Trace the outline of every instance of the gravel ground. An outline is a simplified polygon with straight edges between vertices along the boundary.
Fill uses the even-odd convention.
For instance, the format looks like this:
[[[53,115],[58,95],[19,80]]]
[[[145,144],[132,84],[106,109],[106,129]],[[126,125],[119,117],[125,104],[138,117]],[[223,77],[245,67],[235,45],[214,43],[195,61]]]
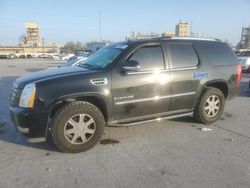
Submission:
[[[58,151],[54,145],[50,142],[32,144],[25,142],[9,120],[8,104],[9,94],[13,80],[19,76],[63,64],[59,62],[52,62],[42,59],[10,60],[0,60],[0,170],[0,187],[8,188],[19,187],[89,187],[150,187],[197,188],[204,187],[211,188],[234,187],[250,188],[250,103],[249,99],[250,93],[248,87],[249,75],[245,74],[242,83],[240,96],[226,104],[225,112],[220,120],[209,126],[207,131],[202,131],[205,126],[196,122],[190,117],[182,118],[170,121],[164,121],[140,125],[127,128],[106,128],[104,137],[99,145],[87,152],[78,154],[65,154]]]

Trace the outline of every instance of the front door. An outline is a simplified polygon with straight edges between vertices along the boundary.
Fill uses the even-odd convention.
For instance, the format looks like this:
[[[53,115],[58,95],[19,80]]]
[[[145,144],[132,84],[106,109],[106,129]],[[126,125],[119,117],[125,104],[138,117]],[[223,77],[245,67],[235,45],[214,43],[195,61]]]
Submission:
[[[153,114],[165,112],[170,109],[170,98],[168,97],[170,94],[170,73],[166,71],[167,66],[166,65],[165,60],[162,49],[160,44],[155,44],[153,45],[141,46],[137,48],[133,51],[128,53],[127,58],[119,65],[113,69],[112,76],[112,92],[114,108],[114,119],[119,120],[124,120],[136,117],[142,117],[149,116]],[[126,74],[121,74],[121,68],[122,64],[128,60],[132,60],[137,61],[140,65],[140,70],[137,72],[130,72]]]

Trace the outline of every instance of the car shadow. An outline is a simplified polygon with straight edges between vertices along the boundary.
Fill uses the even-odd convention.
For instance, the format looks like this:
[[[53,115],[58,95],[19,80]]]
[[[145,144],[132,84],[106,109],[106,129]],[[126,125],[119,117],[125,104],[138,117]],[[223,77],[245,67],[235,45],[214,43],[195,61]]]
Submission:
[[[171,121],[172,121],[184,123],[194,124],[197,123],[195,124],[199,123],[199,122],[194,119],[194,118],[190,116],[185,116],[187,117],[182,117],[174,119],[168,120]]]
[[[57,148],[49,138],[48,141],[39,143],[32,143],[26,142],[24,138],[16,129],[16,128],[12,122],[11,122],[9,114],[9,98],[13,82],[18,77],[0,77],[0,106],[0,141],[7,142],[14,144],[23,146],[28,147],[49,151],[60,152]]]

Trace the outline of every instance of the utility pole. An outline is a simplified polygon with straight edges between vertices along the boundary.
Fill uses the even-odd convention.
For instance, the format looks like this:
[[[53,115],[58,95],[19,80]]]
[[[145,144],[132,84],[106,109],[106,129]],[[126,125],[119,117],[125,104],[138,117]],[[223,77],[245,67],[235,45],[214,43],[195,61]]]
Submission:
[[[195,37],[195,34],[193,32],[193,21],[191,21],[191,26],[190,27],[191,33],[191,37]]]
[[[42,40],[43,52],[43,54],[45,50],[44,49],[44,38],[42,38]]]
[[[102,30],[101,26],[102,22],[101,18],[102,14],[101,16],[101,11],[99,11],[99,39],[101,43],[102,39]]]

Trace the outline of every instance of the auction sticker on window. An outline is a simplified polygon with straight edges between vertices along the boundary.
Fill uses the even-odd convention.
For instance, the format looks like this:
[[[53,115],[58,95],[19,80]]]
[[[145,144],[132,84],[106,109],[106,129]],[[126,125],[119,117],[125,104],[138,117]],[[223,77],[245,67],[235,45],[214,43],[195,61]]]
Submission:
[[[129,46],[126,44],[119,44],[114,47],[116,48],[121,49],[125,49]]]

